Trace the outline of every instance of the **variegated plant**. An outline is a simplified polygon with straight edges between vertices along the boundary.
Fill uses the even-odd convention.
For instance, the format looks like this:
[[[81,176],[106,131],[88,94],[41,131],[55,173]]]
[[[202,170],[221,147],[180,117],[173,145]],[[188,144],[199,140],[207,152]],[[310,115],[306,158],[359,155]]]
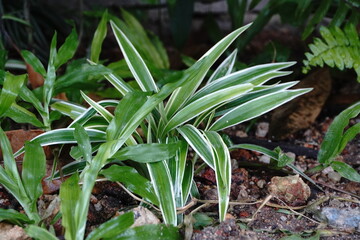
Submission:
[[[61,186],[60,197],[63,201],[61,209],[66,230],[66,239],[83,239],[91,191],[99,174],[110,180],[122,182],[128,189],[161,209],[164,223],[176,226],[181,218],[176,209],[184,206],[191,196],[191,188],[196,187],[193,180],[195,161],[203,161],[215,171],[216,175],[219,203],[219,220],[224,220],[228,205],[231,181],[231,168],[229,151],[218,131],[257,117],[311,90],[303,89],[290,90],[297,82],[278,83],[267,85],[268,80],[290,74],[281,70],[295,64],[292,62],[265,64],[238,71],[234,69],[236,50],[224,60],[209,78],[207,75],[209,70],[218,59],[237,37],[251,25],[248,25],[236,30],[225,37],[200,58],[195,64],[186,70],[169,76],[165,85],[160,88],[154,80],[147,66],[138,52],[126,36],[115,23],[111,22],[111,26],[128,65],[139,88],[134,88],[113,73],[104,76],[124,97],[120,100],[106,100],[95,102],[82,93],[90,107],[86,108],[59,100],[50,107],[74,119],[68,128],[49,131],[31,140],[42,145],[78,143],[71,153],[76,161],[63,169],[63,173],[68,174],[82,170],[79,178],[77,172]],[[124,160],[131,160],[120,165],[113,165],[109,168],[102,170],[105,165],[111,162],[117,163]],[[188,160],[188,152],[191,146],[196,156]],[[114,115],[106,107],[116,107]],[[15,155],[23,153],[22,148]],[[77,185],[80,180],[82,188]]]

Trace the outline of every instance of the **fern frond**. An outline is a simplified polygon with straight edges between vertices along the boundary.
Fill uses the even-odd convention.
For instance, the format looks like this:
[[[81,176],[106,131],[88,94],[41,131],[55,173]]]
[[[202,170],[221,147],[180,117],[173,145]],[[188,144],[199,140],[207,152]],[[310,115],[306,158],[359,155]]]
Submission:
[[[321,27],[320,32],[322,39],[318,38],[315,38],[313,43],[308,45],[310,52],[304,53],[307,59],[303,61],[304,65],[303,69],[303,73],[307,73],[312,67],[317,66],[323,67],[324,64],[332,68],[336,67],[340,70],[344,70],[344,68],[350,69],[354,69],[357,74],[357,79],[360,83],[360,42],[358,33],[354,25],[350,24],[346,24],[343,32],[339,27],[334,26],[329,28]]]

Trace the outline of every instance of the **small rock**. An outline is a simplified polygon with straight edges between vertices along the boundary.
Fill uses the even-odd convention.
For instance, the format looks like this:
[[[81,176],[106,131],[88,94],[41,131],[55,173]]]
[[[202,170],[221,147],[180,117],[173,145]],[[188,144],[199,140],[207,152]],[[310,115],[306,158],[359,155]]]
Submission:
[[[309,186],[301,179],[299,175],[293,175],[295,176],[279,177],[273,177],[269,186],[269,192],[273,195],[284,201],[290,205],[295,205],[304,204],[309,197],[311,193]]]
[[[261,179],[259,180],[258,180],[256,184],[257,184],[258,187],[262,189],[266,184],[266,181],[262,179]]]
[[[359,231],[360,230],[359,226],[360,220],[360,210],[350,209],[342,209],[330,207],[324,207],[321,212],[322,215],[328,220],[328,224],[334,227],[335,227],[348,230],[355,230],[357,227]]]
[[[12,225],[7,223],[1,222],[0,225],[0,235],[2,240],[30,240],[31,238],[25,233],[24,229],[16,225]]]
[[[296,158],[296,154],[292,152],[286,152],[285,154],[289,157],[293,159],[295,159]]]
[[[263,163],[268,164],[270,163],[270,157],[266,155],[262,155],[259,159],[259,161]]]
[[[141,225],[152,224],[159,224],[160,222],[160,220],[148,209],[144,207],[140,206],[133,209],[132,210],[134,213],[135,222],[134,223],[132,226],[132,227],[143,226]]]
[[[287,217],[282,215],[281,217],[280,215],[280,220],[284,222],[287,221]]]
[[[330,166],[322,170],[322,172],[325,176],[326,175],[329,173],[334,171],[332,167]]]
[[[235,135],[238,137],[243,138],[248,137],[247,133],[243,131],[239,130],[237,131],[236,131]]]
[[[267,122],[261,122],[257,125],[256,134],[255,132],[256,137],[263,138],[266,136],[269,130],[269,123]]]
[[[341,175],[338,173],[334,171],[330,172],[327,174],[327,175],[330,180],[335,183],[339,182],[341,179]]]

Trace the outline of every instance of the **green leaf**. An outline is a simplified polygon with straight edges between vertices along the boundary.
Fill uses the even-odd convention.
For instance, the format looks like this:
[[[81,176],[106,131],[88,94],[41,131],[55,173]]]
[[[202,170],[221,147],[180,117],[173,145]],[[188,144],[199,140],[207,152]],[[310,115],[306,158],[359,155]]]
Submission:
[[[90,162],[92,158],[92,149],[89,136],[86,131],[81,125],[77,124],[75,126],[74,137],[78,144],[78,147],[82,154],[83,158],[86,162]]]
[[[9,141],[4,131],[0,128],[0,144],[3,156],[3,160],[4,168],[9,178],[15,182],[18,186],[22,186],[22,184],[18,171],[15,160],[13,155],[11,146]]]
[[[133,167],[113,165],[108,168],[101,171],[100,174],[104,176],[111,181],[116,181],[120,182],[124,184],[128,190],[148,200],[154,204],[158,206],[158,200],[151,183],[149,180],[139,174]]]
[[[332,161],[330,165],[334,170],[338,172],[341,176],[355,182],[360,182],[360,174],[353,168],[349,165],[343,162],[336,161]]]
[[[5,221],[18,225],[23,226],[23,224],[26,224],[33,223],[33,221],[29,219],[26,215],[17,211],[13,209],[6,209],[0,208],[0,222]]]
[[[161,162],[148,163],[147,165],[150,177],[157,197],[159,202],[159,206],[163,216],[165,224],[170,224],[176,226],[177,224],[177,219],[176,206],[173,185],[172,187],[172,182],[170,172],[168,167],[166,161],[159,161]]]
[[[68,178],[61,186],[60,189],[60,199],[61,203],[60,208],[62,215],[62,224],[65,229],[65,238],[71,240],[76,240],[77,228],[76,216],[74,216],[76,207],[76,203],[81,195],[81,191],[79,185],[79,178],[77,173]]]
[[[132,228],[130,228],[123,233],[117,236],[112,238],[104,239],[105,240],[142,240],[146,239],[167,240],[180,240],[181,238],[179,233],[178,232],[178,228],[175,227],[170,225],[170,226],[163,224],[155,224],[153,225],[144,225]]]
[[[236,59],[237,53],[237,49],[235,49],[217,68],[214,72],[210,77],[206,85],[214,81],[231,73],[233,69],[234,64]]]
[[[84,125],[89,121],[94,119],[97,112],[93,107],[88,107],[90,108],[86,109],[80,114],[77,117],[68,127],[71,127],[75,125],[73,124],[79,123],[77,124]],[[99,105],[100,108],[111,107],[116,107],[119,103],[119,101],[115,100],[103,100],[96,103],[97,107]],[[71,106],[70,110],[70,112],[72,108]],[[101,119],[104,119],[102,116]]]
[[[23,100],[27,102],[32,104],[41,115],[42,116],[44,116],[45,112],[42,105],[40,101],[31,90],[26,87],[28,86],[23,85],[19,93],[19,95],[21,98]]]
[[[10,118],[16,122],[19,123],[27,123],[37,127],[42,128],[44,127],[44,124],[38,120],[36,116],[31,112],[15,103],[13,103],[10,108],[6,111],[5,116]]]
[[[43,65],[39,59],[31,52],[26,50],[22,50],[21,53],[21,54],[25,61],[27,63],[33,67],[34,71],[40,74],[44,77],[46,76],[46,71]]]
[[[74,91],[74,90],[70,88],[73,86],[79,86],[89,83],[91,79],[95,79],[96,80],[99,78],[103,78],[103,75],[112,73],[111,72],[111,70],[101,65],[82,64],[81,66],[75,69],[73,69],[62,76],[58,78],[54,84],[54,94],[57,94],[62,92],[71,90]]]
[[[44,84],[43,87],[43,95],[45,107],[47,107],[49,104],[54,92],[54,87],[56,76],[56,70],[54,65],[57,54],[56,46],[57,42],[57,33],[55,32],[52,39],[50,47],[50,53],[47,71]]]
[[[111,219],[108,221],[102,224],[91,232],[87,237],[86,240],[97,240],[107,238],[112,238],[128,229],[134,222],[134,213],[132,212],[128,212],[121,215]]]
[[[216,80],[209,84],[208,84],[198,91],[190,98],[188,102],[192,102],[208,94],[212,93],[221,89],[224,89],[233,86],[246,83],[250,83],[256,86],[261,85],[275,77],[283,76],[288,74],[291,72],[280,72],[279,70],[290,66],[294,64],[294,62],[290,62],[286,63],[275,63],[259,65],[241,70],[225,76]]]
[[[165,110],[168,118],[172,117],[181,107],[193,94],[197,89],[200,85],[204,78],[206,74],[210,68],[220,56],[230,45],[240,34],[248,28],[251,24],[245,26],[236,30],[229,34],[220,41],[204,54],[198,61],[203,61],[198,70],[189,76],[191,81],[185,84],[180,88],[175,91],[171,96],[166,106]]]
[[[63,129],[58,129],[46,132],[40,135],[39,135],[30,141],[38,143],[42,146],[54,145],[59,144],[66,144],[77,143],[75,138],[74,137],[74,133],[75,129],[73,128],[67,128]],[[87,133],[89,136],[91,142],[103,142],[107,139],[106,138],[105,132],[100,131],[98,130],[86,129]],[[20,148],[14,155],[16,157],[23,153],[24,153],[24,148]]]
[[[330,7],[332,2],[331,0],[322,0],[319,6],[311,19],[304,30],[302,36],[303,39],[307,38],[313,31],[315,29],[315,25],[317,24],[324,18]]]
[[[54,110],[58,111],[65,115],[70,117],[71,119],[75,119],[85,112],[87,110],[83,106],[73,103],[67,101],[57,100],[56,102],[51,105],[51,109]]]
[[[73,57],[76,51],[79,44],[78,36],[75,28],[73,28],[71,33],[70,34],[66,39],[64,43],[59,49],[55,59],[54,62],[55,69],[57,69]]]
[[[217,106],[223,103],[225,103],[237,98],[243,94],[253,89],[253,84],[242,84],[236,86],[225,88],[209,94],[185,106],[174,115],[168,122],[163,131],[165,133],[182,124],[188,121],[204,112]]]
[[[10,107],[15,101],[20,89],[24,82],[26,78],[26,75],[19,75],[15,76],[8,72],[5,73],[5,78],[2,90],[1,89],[0,100],[0,116],[1,118],[4,114]]]
[[[85,101],[91,106],[102,116],[103,116],[106,121],[109,122],[113,119],[113,115],[99,104],[93,100],[89,97],[85,95],[86,94],[81,91],[80,92]]]
[[[108,126],[107,131],[107,136],[108,140],[113,140],[119,138],[124,130],[129,128],[127,127],[134,123],[130,120],[135,117],[140,108],[145,105],[147,94],[138,92],[134,93],[129,93],[125,95],[118,105],[115,110],[115,116]]]
[[[278,154],[277,158],[278,162],[278,167],[284,167],[289,164],[290,164],[295,161],[295,159],[288,156],[282,151],[280,147],[276,147],[274,150],[274,152]]]
[[[205,132],[205,135],[211,145],[214,152],[214,162],[216,178],[217,187],[219,200],[219,220],[224,221],[225,219],[229,201],[231,182],[231,161],[230,154],[226,145],[223,141],[220,135],[215,132],[211,131],[209,132]]]
[[[338,152],[341,153],[345,148],[348,142],[349,142],[355,138],[360,132],[360,123],[358,123],[354,125],[347,129],[343,136],[341,140],[341,142],[339,146]]]
[[[93,62],[98,63],[102,47],[102,44],[106,36],[107,32],[108,12],[106,9],[103,14],[99,24],[94,34],[94,35],[91,46],[91,51],[90,60]]]
[[[343,138],[343,132],[345,128],[349,123],[349,120],[359,115],[360,111],[360,102],[356,103],[343,111],[336,117],[335,117],[326,134],[320,148],[318,155],[318,162],[323,163],[329,164],[335,156],[339,154],[343,150],[344,142],[342,142]]]
[[[113,155],[112,158],[115,158],[119,160],[124,160],[131,159],[131,160],[143,163],[153,162],[160,161],[171,158],[176,155],[176,153],[179,148],[179,143],[172,143],[164,144],[154,143],[150,144],[138,144],[133,146],[129,146],[122,149]]]
[[[265,95],[244,103],[228,112],[216,121],[212,125],[209,130],[217,131],[240,123],[249,120],[266,113],[283,104],[297,97],[310,91],[310,89],[300,89],[296,90],[286,90]]]
[[[41,227],[34,225],[30,225],[26,228],[25,229],[26,233],[31,237],[35,239],[44,240],[58,240],[58,239],[55,235],[51,233],[47,230]]]
[[[179,132],[192,148],[206,163],[208,165],[213,169],[214,169],[213,154],[211,147],[210,147],[208,142],[205,138],[200,130],[189,124],[186,124],[186,125],[176,129]]]
[[[111,26],[112,28],[118,43],[124,55],[124,57],[135,79],[140,87],[144,91],[150,91],[158,92],[159,90],[154,81],[148,69],[143,60],[138,52],[122,31],[116,26],[114,22],[111,21]]]
[[[36,206],[37,200],[42,194],[43,190],[42,189],[42,179],[46,173],[46,157],[44,152],[40,144],[32,142],[25,142],[25,155],[23,160],[22,175],[22,180],[24,184],[24,187],[33,205],[33,211],[36,212],[37,210]]]

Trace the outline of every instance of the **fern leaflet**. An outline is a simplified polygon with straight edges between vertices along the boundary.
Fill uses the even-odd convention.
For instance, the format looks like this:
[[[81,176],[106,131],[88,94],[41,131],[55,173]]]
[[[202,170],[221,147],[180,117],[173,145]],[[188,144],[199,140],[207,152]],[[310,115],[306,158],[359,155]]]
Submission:
[[[315,38],[313,43],[309,45],[310,52],[304,53],[307,59],[303,61],[304,65],[303,69],[303,73],[307,73],[311,68],[311,67],[318,66],[322,67],[326,65],[332,68],[336,67],[340,70],[343,70],[344,68],[351,69],[353,68],[357,74],[357,79],[360,83],[360,42],[358,33],[354,25],[350,24],[346,24],[343,32],[339,27],[334,26],[329,28],[323,27],[320,28],[320,33],[323,39]]]

